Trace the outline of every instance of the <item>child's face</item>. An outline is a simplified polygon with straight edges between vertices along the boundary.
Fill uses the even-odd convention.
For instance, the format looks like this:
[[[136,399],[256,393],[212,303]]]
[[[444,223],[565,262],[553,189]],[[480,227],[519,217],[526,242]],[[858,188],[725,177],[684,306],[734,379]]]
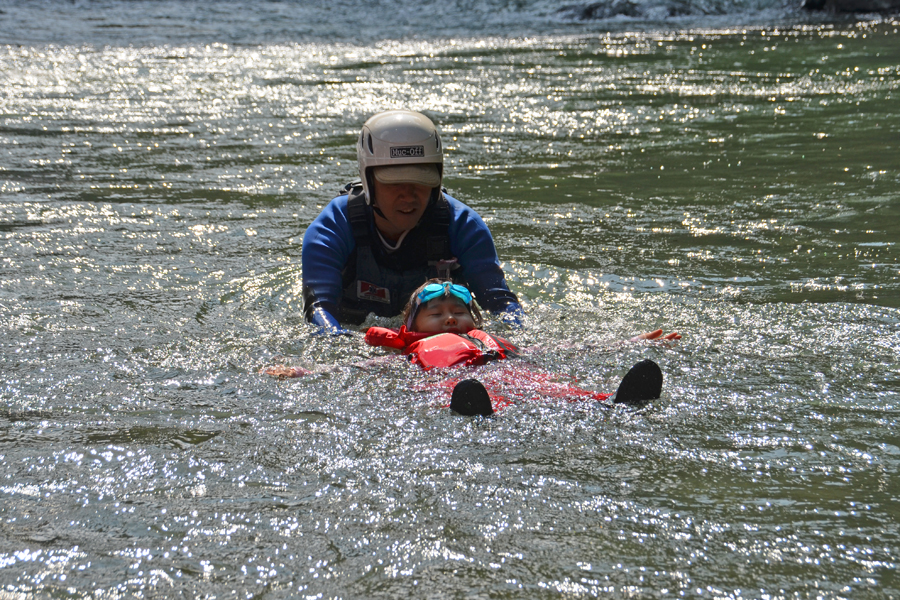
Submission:
[[[431,300],[425,305],[420,308],[413,323],[414,331],[426,333],[450,332],[455,333],[466,333],[475,328],[475,324],[472,316],[465,304],[460,300],[454,297],[443,297]]]

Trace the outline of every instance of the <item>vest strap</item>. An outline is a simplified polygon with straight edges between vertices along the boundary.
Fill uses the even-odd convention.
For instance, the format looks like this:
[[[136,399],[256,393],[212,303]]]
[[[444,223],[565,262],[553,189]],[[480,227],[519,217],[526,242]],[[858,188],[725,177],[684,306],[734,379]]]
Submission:
[[[369,225],[369,220],[366,209],[365,195],[361,184],[356,188],[351,188],[348,192],[348,216],[352,230],[357,246],[371,246],[371,240]]]

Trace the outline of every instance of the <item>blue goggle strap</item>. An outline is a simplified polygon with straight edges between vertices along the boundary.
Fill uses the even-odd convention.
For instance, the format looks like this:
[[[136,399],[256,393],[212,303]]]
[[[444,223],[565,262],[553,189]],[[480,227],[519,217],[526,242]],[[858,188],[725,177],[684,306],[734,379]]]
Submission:
[[[451,295],[461,300],[469,307],[472,301],[472,296],[468,289],[462,286],[448,282],[441,283],[443,284],[434,283],[427,285],[417,296],[417,307],[433,299],[447,295]]]

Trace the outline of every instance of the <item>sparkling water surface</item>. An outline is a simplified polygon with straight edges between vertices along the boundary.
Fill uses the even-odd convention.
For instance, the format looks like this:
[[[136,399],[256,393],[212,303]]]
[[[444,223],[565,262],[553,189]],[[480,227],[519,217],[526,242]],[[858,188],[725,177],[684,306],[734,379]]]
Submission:
[[[565,21],[551,4],[477,4],[471,28],[392,29],[362,40],[314,28],[333,19],[299,3],[204,6],[194,3],[6,3],[0,8],[0,299],[0,457],[0,597],[530,598],[541,597],[898,598],[900,418],[900,116],[900,23],[885,17],[814,24],[785,12],[748,27],[618,20],[611,25]],[[664,395],[642,411],[536,398],[518,401],[491,420],[451,415],[440,381],[463,373],[425,373],[354,338],[316,337],[301,319],[300,246],[304,229],[343,183],[355,177],[355,137],[370,114],[399,105],[425,111],[440,126],[447,147],[446,186],[490,223],[509,282],[530,314],[524,330],[487,327],[532,349],[529,364],[593,390],[612,391],[631,363],[652,357],[666,373]],[[685,336],[672,347],[619,341],[658,326]],[[315,374],[288,382],[257,372],[276,361],[311,368]],[[464,375],[486,377],[515,365],[497,364]],[[28,15],[50,13],[43,32]],[[520,28],[505,36],[497,22]]]

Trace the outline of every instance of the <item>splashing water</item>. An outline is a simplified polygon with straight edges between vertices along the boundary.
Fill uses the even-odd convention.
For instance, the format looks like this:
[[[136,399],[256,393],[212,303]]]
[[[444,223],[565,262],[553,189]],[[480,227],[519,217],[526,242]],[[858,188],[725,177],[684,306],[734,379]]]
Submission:
[[[467,36],[434,24],[415,40],[400,27],[378,41],[288,33],[311,9],[284,2],[243,14],[232,5],[155,4],[139,29],[131,2],[4,5],[4,42],[21,12],[52,6],[48,34],[25,28],[18,42],[0,49],[0,213],[2,458],[0,582],[6,595],[110,596],[432,597],[606,596],[751,598],[896,597],[900,362],[896,97],[900,75],[897,23],[887,19],[858,23],[669,30],[644,24],[619,34],[563,18],[529,36]],[[482,213],[494,233],[508,279],[530,314],[524,330],[487,327],[530,347],[532,368],[575,379],[586,389],[611,392],[631,364],[652,357],[665,371],[664,396],[642,411],[549,400],[516,401],[493,420],[462,419],[446,411],[445,373],[423,373],[396,357],[359,365],[383,354],[352,338],[316,338],[301,321],[299,255],[303,229],[355,170],[354,142],[359,125],[376,110],[402,105],[427,111],[442,128],[450,191]],[[675,347],[618,341],[657,326],[686,335]],[[256,372],[275,361],[317,369],[313,375],[286,382]],[[507,14],[493,4],[478,4],[476,14]],[[339,20],[318,13],[310,29]],[[560,6],[528,5],[539,16]]]

